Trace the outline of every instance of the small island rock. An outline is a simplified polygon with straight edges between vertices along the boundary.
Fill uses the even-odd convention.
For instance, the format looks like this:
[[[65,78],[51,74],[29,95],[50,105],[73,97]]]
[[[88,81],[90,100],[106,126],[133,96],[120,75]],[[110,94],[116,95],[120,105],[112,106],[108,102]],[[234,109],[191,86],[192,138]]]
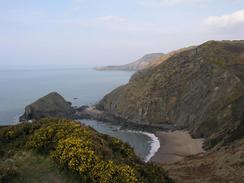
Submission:
[[[75,113],[75,109],[73,108],[71,103],[66,101],[61,95],[56,92],[53,92],[39,99],[33,103],[25,107],[25,112],[19,119],[20,121],[24,121],[34,119],[38,119],[48,117],[58,117],[71,118],[71,116]]]

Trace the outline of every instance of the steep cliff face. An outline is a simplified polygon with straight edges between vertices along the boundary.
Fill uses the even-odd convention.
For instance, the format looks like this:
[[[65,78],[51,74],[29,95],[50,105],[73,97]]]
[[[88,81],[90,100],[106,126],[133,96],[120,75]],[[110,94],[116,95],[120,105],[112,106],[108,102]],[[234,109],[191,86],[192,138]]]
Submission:
[[[243,124],[243,111],[244,107],[243,102],[244,84],[244,41],[226,41],[220,42],[214,41],[210,41],[198,46],[176,54],[171,57],[156,67],[152,67],[138,72],[132,77],[129,83],[116,89],[102,99],[98,107],[108,112],[132,122],[142,123],[157,124],[171,123],[181,128],[186,128],[190,130],[193,135],[200,137],[208,137],[213,144],[216,139],[227,138],[226,133],[233,131]]]

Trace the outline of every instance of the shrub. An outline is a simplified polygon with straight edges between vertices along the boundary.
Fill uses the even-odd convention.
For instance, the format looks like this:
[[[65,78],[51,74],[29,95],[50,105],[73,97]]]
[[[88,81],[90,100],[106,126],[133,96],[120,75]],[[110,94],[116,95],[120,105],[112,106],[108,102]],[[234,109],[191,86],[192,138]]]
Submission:
[[[51,157],[59,164],[81,175],[83,179],[87,181],[92,179],[92,182],[103,183],[110,183],[114,182],[121,183],[137,183],[137,178],[135,172],[130,166],[126,165],[122,165],[116,164],[112,161],[104,161],[95,153],[93,143],[87,140],[83,140],[79,138],[73,138],[69,138],[64,140],[60,140],[57,145],[56,150],[52,152]]]
[[[134,183],[138,182],[138,180],[134,169],[127,165],[118,165],[116,164],[112,161],[100,161],[92,170],[91,174],[91,178],[94,183],[111,183],[115,182],[120,183]]]
[[[48,128],[42,128],[38,130],[34,133],[28,141],[27,143],[27,147],[33,149],[34,149],[40,152],[47,152],[51,149],[53,142],[53,138],[55,134],[53,129],[50,127],[46,127]]]
[[[139,164],[135,165],[136,169],[139,174],[139,175],[144,183],[173,183],[173,180],[169,177],[167,172],[161,167],[151,163],[147,163],[149,164]]]
[[[26,147],[39,153],[45,153],[45,155],[50,156],[59,166],[76,174],[81,178],[81,182],[102,183],[135,183],[139,182],[152,183],[169,183],[172,181],[168,177],[166,172],[161,168],[155,165],[142,163],[136,156],[132,148],[127,144],[115,138],[100,134],[93,129],[80,124],[81,123],[62,119],[45,119],[31,123],[24,123],[14,126],[4,128],[0,130],[0,144],[8,144],[5,146],[0,148],[0,152],[5,157],[11,157],[16,154],[16,150],[22,150]],[[16,176],[16,166],[0,166],[0,175],[1,179],[6,181],[11,177]]]
[[[115,138],[112,138],[110,145],[111,148],[116,157],[114,158],[120,157],[128,159],[126,160],[132,159],[136,159],[136,156],[133,150],[128,144],[124,143],[119,140]]]
[[[60,140],[54,152],[52,152],[51,157],[57,162],[63,166],[65,166],[74,171],[75,171],[80,174],[84,175],[88,173],[99,161],[100,158],[96,155],[92,147],[92,143],[88,141],[85,141],[81,139],[77,138],[69,138],[64,140]]]

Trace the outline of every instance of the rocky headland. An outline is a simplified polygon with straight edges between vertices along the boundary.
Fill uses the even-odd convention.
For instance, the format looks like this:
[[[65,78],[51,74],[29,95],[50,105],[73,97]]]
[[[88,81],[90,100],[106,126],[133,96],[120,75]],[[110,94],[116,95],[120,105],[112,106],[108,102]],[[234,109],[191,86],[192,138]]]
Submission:
[[[152,53],[150,54],[144,55],[143,57],[131,63],[123,65],[117,66],[111,66],[95,67],[95,70],[100,71],[116,70],[129,71],[135,71],[143,69],[149,66],[150,65],[156,60],[161,59],[159,58],[165,54],[161,53]]]
[[[201,45],[174,55],[155,67],[151,67],[135,73],[127,85],[121,86],[105,96],[97,106],[99,109],[118,117],[134,123],[154,125],[171,124],[175,126],[179,129],[185,129],[191,132],[194,137],[207,138],[205,142],[205,147],[212,147],[220,143],[224,143],[243,136],[244,100],[244,76],[244,41],[210,41]]]
[[[172,56],[183,51],[185,51],[194,48],[194,46],[192,46],[190,47],[183,48],[167,53],[168,54],[160,53],[153,53],[144,55],[143,57],[131,63],[123,65],[117,65],[119,66],[113,65],[115,66],[109,66],[95,67],[95,70],[100,71],[121,70],[119,71],[136,71],[143,70],[147,68],[154,67],[158,65],[166,60]]]
[[[113,115],[134,123],[154,125],[171,124],[177,129],[183,129],[189,131],[192,136],[198,138],[204,138],[204,147],[206,152],[202,154],[198,143],[194,142],[188,138],[184,141],[182,137],[174,133],[158,132],[157,135],[160,139],[161,147],[152,161],[159,163],[168,170],[170,175],[176,182],[197,183],[207,182],[226,183],[234,182],[241,183],[244,181],[243,171],[244,173],[244,145],[243,141],[244,133],[244,41],[210,41],[196,47],[174,54],[162,62],[158,65],[141,70],[135,73],[128,84],[120,87],[105,96],[97,106],[97,108]],[[164,164],[171,159],[173,161],[184,158],[180,161],[175,163]],[[191,154],[189,150],[200,150],[198,154]],[[185,149],[187,149],[187,158],[185,155]]]
[[[19,122],[23,122],[31,120],[39,120],[43,118],[63,118],[73,120],[89,119],[94,120],[113,123],[113,124],[120,125],[124,127],[128,127],[131,129],[137,129],[141,130],[146,129],[152,131],[156,129],[166,130],[173,129],[175,126],[164,124],[160,125],[156,125],[142,124],[138,125],[137,123],[130,122],[122,118],[114,116],[114,115],[102,110],[97,109],[96,106],[86,106],[86,105],[79,107],[73,107],[71,102],[65,100],[58,92],[52,92],[39,99],[33,103],[25,107],[25,111],[23,115],[19,117]]]

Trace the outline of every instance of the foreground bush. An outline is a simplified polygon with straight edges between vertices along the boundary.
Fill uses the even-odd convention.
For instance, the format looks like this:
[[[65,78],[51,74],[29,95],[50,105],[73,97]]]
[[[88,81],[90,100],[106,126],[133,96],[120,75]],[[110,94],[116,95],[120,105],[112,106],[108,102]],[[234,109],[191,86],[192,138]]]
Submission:
[[[90,141],[81,140],[80,138],[67,138],[69,139],[59,141],[56,150],[52,154],[52,158],[57,162],[63,166],[68,168],[76,172],[82,176],[84,181],[91,181],[101,183],[108,183],[113,181],[117,182],[132,183],[138,182],[135,174],[133,168],[127,165],[118,165],[111,161],[104,161],[95,153],[93,145]]]
[[[46,156],[50,156],[55,163],[61,168],[68,170],[80,177],[81,182],[94,183],[135,183],[139,182],[152,183],[166,183],[171,181],[163,169],[157,166],[141,162],[136,156],[133,150],[129,145],[124,143],[117,139],[104,135],[100,134],[93,129],[80,124],[81,123],[68,120],[52,119],[45,119],[37,122],[22,124],[17,126],[5,128],[0,130],[0,138],[5,140],[5,143],[10,144],[14,142],[16,147],[20,147],[20,143],[25,148]]]

